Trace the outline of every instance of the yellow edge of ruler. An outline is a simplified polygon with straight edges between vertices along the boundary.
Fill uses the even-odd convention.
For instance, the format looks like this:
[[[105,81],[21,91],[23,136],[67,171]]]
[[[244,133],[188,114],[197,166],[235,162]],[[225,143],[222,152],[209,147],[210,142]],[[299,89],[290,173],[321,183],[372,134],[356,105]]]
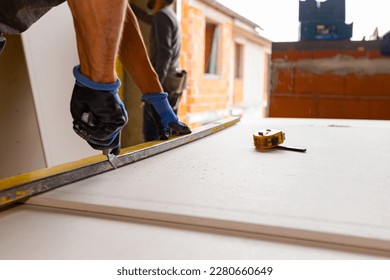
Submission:
[[[61,186],[109,171],[115,170],[111,163],[108,161],[106,156],[100,154],[72,162],[38,170],[6,178],[0,180],[0,207]],[[119,167],[125,166],[132,163],[158,154],[192,142],[212,134],[229,127],[240,121],[240,117],[227,117],[227,118],[205,125],[196,129],[190,134],[182,136],[178,136],[165,141],[153,141],[122,149],[120,154],[116,159]]]

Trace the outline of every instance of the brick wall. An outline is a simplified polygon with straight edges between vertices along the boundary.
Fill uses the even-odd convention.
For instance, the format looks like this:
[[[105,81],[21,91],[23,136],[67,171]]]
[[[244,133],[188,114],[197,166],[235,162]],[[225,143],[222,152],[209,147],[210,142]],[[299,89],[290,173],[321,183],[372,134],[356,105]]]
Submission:
[[[226,43],[221,44],[221,72],[218,78],[205,75],[204,70],[205,27],[206,19],[202,10],[198,8],[191,6],[188,0],[182,0],[182,21],[181,19],[182,36],[181,65],[187,70],[189,75],[189,86],[179,108],[179,119],[186,121],[188,115],[221,110],[226,110],[228,106],[228,96],[230,65],[230,56],[232,44],[232,27],[231,23],[220,23],[222,36],[221,41]],[[191,123],[193,126],[197,123]]]
[[[271,86],[269,117],[333,118],[364,119],[390,119],[390,58],[381,56],[378,50],[380,41],[355,42],[347,41],[317,41],[312,42],[280,43],[274,43],[272,49],[272,63]]]

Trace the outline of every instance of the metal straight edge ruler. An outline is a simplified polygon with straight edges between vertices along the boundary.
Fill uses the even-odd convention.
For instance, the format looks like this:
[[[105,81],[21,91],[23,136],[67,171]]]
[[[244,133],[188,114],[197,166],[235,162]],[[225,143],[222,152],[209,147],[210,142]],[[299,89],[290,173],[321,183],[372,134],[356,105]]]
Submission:
[[[17,202],[22,202],[32,196],[81,180],[109,171],[116,170],[106,156],[102,155],[97,155],[77,161],[65,164],[43,169],[3,179],[0,180],[0,208],[11,205]],[[205,137],[229,127],[239,122],[240,117],[229,117],[200,127],[196,129],[190,134],[173,138],[169,140],[148,142],[127,148],[121,149],[121,154],[116,157],[116,167],[119,168],[178,147]]]

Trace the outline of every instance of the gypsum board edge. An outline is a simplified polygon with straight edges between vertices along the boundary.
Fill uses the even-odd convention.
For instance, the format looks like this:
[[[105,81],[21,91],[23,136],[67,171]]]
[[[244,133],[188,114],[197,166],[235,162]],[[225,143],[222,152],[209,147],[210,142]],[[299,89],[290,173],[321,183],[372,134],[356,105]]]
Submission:
[[[6,178],[0,180],[0,209],[11,204],[24,201],[30,197],[81,180],[110,171],[115,170],[105,156],[101,155],[97,155],[78,161],[35,171],[28,173]],[[229,117],[200,127],[194,130],[191,134],[175,137],[169,140],[149,142],[122,149],[121,154],[117,156],[117,164],[119,168],[152,156],[162,153],[205,137],[229,127],[240,121],[240,117]]]

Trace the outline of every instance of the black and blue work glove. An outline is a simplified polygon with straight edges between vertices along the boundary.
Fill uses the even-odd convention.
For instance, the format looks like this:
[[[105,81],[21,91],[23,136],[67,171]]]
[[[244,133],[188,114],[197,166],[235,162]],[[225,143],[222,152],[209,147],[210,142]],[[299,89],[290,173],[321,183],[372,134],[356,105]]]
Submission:
[[[78,135],[88,142],[91,147],[98,150],[104,150],[111,149],[113,154],[119,154],[120,148],[120,131],[126,124],[128,120],[128,116],[123,103],[118,96],[118,92],[120,85],[119,79],[114,83],[109,84],[105,83],[99,83],[92,81],[80,73],[79,66],[76,66],[73,71],[76,81],[72,95],[70,107],[73,120],[73,129]]]
[[[152,93],[146,94],[142,96],[142,100],[147,111],[156,123],[159,129],[159,140],[167,140],[170,136],[175,135],[181,135],[190,134],[191,132],[190,128],[185,124],[179,121],[177,117],[169,103],[167,98],[168,94],[164,92],[162,93]]]

